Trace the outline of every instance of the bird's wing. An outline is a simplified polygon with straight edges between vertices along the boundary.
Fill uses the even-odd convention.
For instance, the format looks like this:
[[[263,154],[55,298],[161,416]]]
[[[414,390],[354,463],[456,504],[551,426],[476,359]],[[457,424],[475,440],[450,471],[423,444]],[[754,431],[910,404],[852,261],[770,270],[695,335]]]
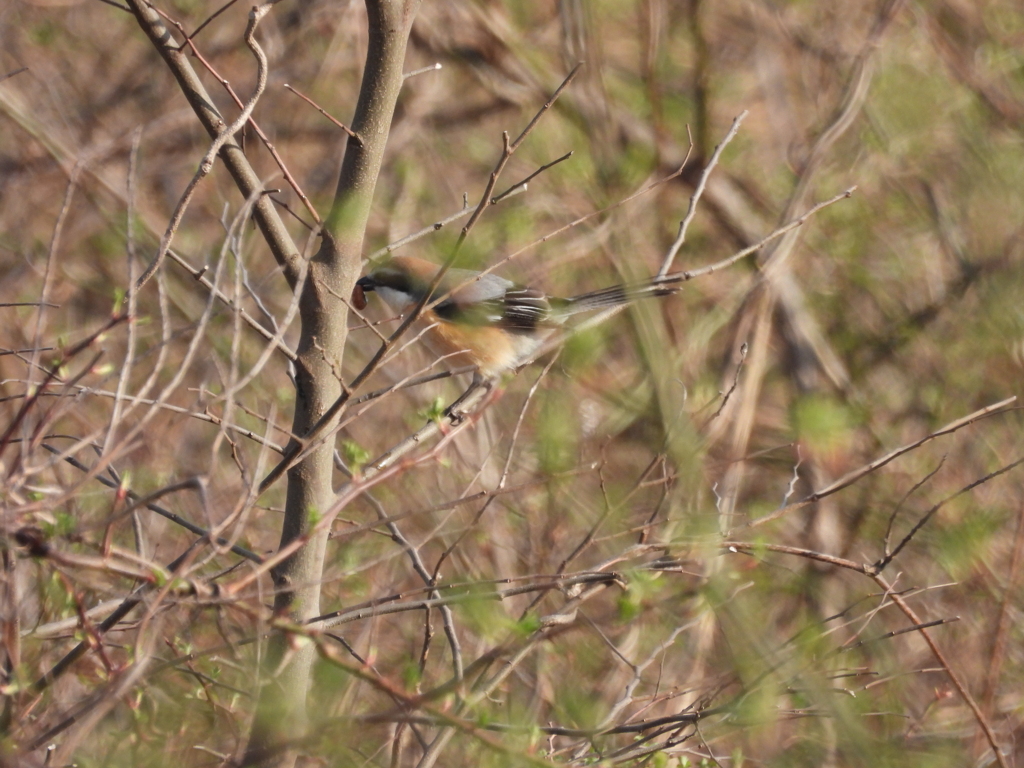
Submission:
[[[551,306],[547,298],[542,292],[514,284],[507,280],[489,274],[479,277],[454,291],[449,297],[434,308],[438,316],[450,322],[500,328],[511,331],[528,332],[549,324],[551,319]],[[454,282],[461,276],[456,274]]]
[[[551,304],[546,295],[537,290],[519,286],[515,287],[506,292],[501,303],[503,315],[500,325],[510,330],[527,332],[550,325],[552,319]]]

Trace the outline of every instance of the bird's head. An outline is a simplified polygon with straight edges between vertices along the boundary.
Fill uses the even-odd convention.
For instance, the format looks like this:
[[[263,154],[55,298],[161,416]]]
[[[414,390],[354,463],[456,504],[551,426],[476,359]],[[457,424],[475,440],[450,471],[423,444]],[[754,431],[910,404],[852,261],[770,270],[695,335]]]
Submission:
[[[394,310],[401,313],[421,300],[426,293],[438,269],[437,265],[427,261],[413,257],[394,257],[376,265],[363,277],[357,281],[352,302],[357,309],[361,309],[366,305],[365,293],[376,292]]]

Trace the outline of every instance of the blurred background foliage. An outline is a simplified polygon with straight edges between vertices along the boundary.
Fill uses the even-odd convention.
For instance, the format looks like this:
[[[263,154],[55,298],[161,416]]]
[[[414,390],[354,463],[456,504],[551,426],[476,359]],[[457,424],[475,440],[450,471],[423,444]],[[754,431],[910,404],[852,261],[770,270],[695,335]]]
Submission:
[[[487,678],[520,649],[531,649],[509,677],[461,716],[507,726],[486,735],[458,730],[441,765],[517,765],[541,758],[577,764],[957,767],[994,761],[976,718],[917,632],[886,636],[912,625],[867,575],[769,549],[783,544],[871,564],[935,504],[1020,457],[1022,421],[1014,410],[928,443],[839,492],[752,529],[748,524],[951,421],[1020,392],[1024,347],[1024,134],[1024,8],[1012,0],[859,3],[671,0],[426,1],[415,24],[406,70],[443,65],[409,78],[399,104],[364,251],[369,254],[476,201],[500,152],[502,130],[515,137],[575,63],[584,70],[511,161],[499,190],[571,150],[575,153],[487,212],[465,247],[465,266],[481,268],[518,254],[500,273],[564,296],[656,273],[709,156],[741,110],[750,112],[710,178],[676,268],[702,267],[762,238],[785,219],[856,184],[855,194],[812,217],[766,275],[772,249],[572,338],[549,369],[525,369],[478,424],[441,455],[378,487],[374,493],[443,584],[475,583],[481,594],[452,609],[467,663],[494,654],[473,673]],[[106,321],[128,282],[128,163],[138,136],[132,243],[140,273],[209,141],[132,15],[95,0],[8,0],[0,10],[0,74],[28,68],[0,84],[0,302],[51,301],[57,308],[0,307],[4,421],[14,419],[37,361],[48,362]],[[885,571],[923,621],[958,619],[930,630],[997,736],[1007,765],[1021,764],[1021,471],[1003,474],[944,505]],[[214,765],[243,745],[251,706],[253,613],[267,597],[250,590],[237,606],[168,601],[159,629],[158,664],[78,746],[78,765]],[[365,12],[358,2],[285,0],[259,28],[271,62],[270,83],[253,115],[318,211],[329,209],[346,136],[283,86],[298,88],[343,122],[352,115],[365,54]],[[128,579],[51,565],[12,548],[5,622],[24,636],[3,690],[19,719],[3,746],[11,761],[113,674],[93,652],[39,700],[22,691],[82,636],[37,630],[128,592]],[[161,502],[201,526],[218,521],[245,495],[261,446],[183,413],[161,408],[112,462],[139,494],[202,475],[207,497],[179,492]],[[324,661],[316,674],[317,737],[306,744],[310,765],[416,765],[437,723],[373,720],[395,704],[382,690]],[[257,230],[247,223],[225,249],[225,230],[244,202],[221,167],[202,186],[175,239],[175,251],[196,268],[225,263],[221,286],[256,317],[283,317],[292,298]],[[10,444],[3,455],[5,532],[37,524],[74,552],[98,552],[115,495],[70,466]],[[430,691],[450,678],[452,660],[438,616],[417,611],[349,623],[333,630],[354,653],[347,660],[409,692]],[[342,512],[325,581],[324,612],[424,586],[385,529],[344,533],[378,514],[364,499]],[[161,387],[178,372],[208,297],[191,275],[170,261],[164,269],[165,310],[153,284],[139,300],[133,393],[152,375]],[[265,344],[219,304],[170,403],[191,412],[224,415],[226,385],[256,362]],[[128,338],[122,325],[102,339],[103,358],[87,370],[73,360],[51,434],[103,441]],[[404,390],[352,415],[342,435],[345,457],[362,464],[419,426],[437,396],[456,397],[461,379]],[[293,396],[286,364],[278,356],[232,399],[231,420],[285,444]],[[236,2],[194,37],[203,58],[243,96],[252,88],[255,66],[241,39],[249,6]],[[493,581],[599,569],[619,571],[621,583],[597,593],[562,625],[537,627],[575,595],[553,590],[493,601]],[[252,131],[245,152],[281,204],[297,243],[309,242],[308,214]],[[713,709],[699,727],[641,734],[545,735],[543,726],[596,730],[686,711]],[[238,534],[243,545],[267,553],[278,541],[283,486],[266,494]],[[162,517],[142,515],[146,557],[165,564],[191,539]],[[153,4],[191,33],[221,5],[211,0],[160,0]],[[433,367],[430,355],[413,343],[377,375],[370,390]],[[454,223],[402,251],[443,261],[461,224]],[[352,332],[343,375],[353,377],[377,347],[366,328]],[[131,659],[135,624],[105,636],[112,668]],[[676,172],[690,153],[681,175],[541,243],[539,239]],[[233,119],[238,109],[196,60],[218,109]],[[485,502],[443,505],[502,483],[510,490]],[[120,547],[133,548],[131,526],[119,518],[108,533]],[[208,578],[238,561],[221,553],[195,572]],[[722,533],[755,544],[749,553],[721,550]],[[122,436],[148,409],[140,405],[119,428]]]

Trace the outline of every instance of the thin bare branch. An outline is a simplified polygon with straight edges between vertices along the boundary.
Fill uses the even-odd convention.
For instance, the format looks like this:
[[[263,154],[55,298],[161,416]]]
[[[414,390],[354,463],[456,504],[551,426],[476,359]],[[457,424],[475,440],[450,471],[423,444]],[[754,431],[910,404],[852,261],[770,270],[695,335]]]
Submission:
[[[714,151],[707,165],[701,175],[697,185],[690,199],[688,210],[680,224],[677,236],[666,254],[658,273],[658,277],[663,277],[669,273],[677,254],[685,242],[687,231],[696,213],[698,203],[704,191],[708,178],[716,165],[725,149],[736,135],[743,120],[749,113],[745,110],[734,119],[729,131]]]
[[[309,97],[299,91],[289,84],[285,83],[283,87],[287,89],[312,106],[325,117],[344,132],[352,139],[362,145],[362,138],[350,128],[332,116]]]
[[[939,437],[953,433],[980,420],[1009,409],[1018,399],[1014,396],[985,407],[950,423],[924,437],[898,448],[871,462],[848,473],[826,487],[760,518],[747,523],[745,527],[752,528],[761,526],[778,518],[797,508],[805,506],[844,489],[903,455]]]

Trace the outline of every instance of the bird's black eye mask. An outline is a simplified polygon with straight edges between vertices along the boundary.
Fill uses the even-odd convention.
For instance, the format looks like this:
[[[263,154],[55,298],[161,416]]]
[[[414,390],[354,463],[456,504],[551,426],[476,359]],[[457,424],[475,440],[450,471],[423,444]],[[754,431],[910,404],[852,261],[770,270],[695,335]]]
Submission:
[[[379,288],[388,288],[415,298],[421,295],[429,286],[428,282],[403,271],[386,267],[380,267],[357,281],[353,290],[352,303],[356,309],[361,310],[367,305],[365,294],[369,292],[373,292]]]

